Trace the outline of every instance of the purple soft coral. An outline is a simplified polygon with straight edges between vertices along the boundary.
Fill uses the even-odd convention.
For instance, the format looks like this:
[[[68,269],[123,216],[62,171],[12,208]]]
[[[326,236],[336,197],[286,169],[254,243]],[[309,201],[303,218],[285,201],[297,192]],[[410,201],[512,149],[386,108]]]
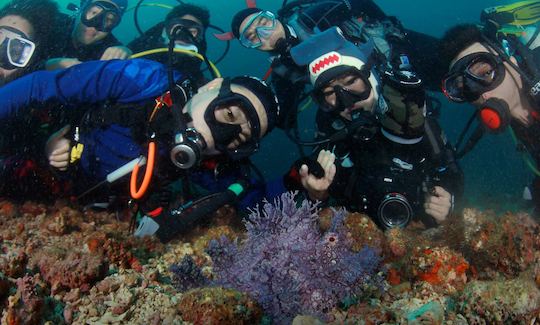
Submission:
[[[296,314],[310,314],[325,318],[336,304],[360,291],[362,287],[370,281],[379,264],[379,258],[375,251],[367,248],[358,253],[352,252],[349,247],[343,221],[346,211],[338,211],[332,228],[324,234],[320,232],[317,221],[317,205],[305,200],[298,208],[293,193],[285,193],[273,205],[266,202],[262,211],[253,211],[245,223],[248,232],[247,238],[241,245],[224,239],[211,242],[208,252],[214,262],[215,284],[246,292],[253,296],[274,319],[276,323],[289,323]]]
[[[200,269],[195,263],[192,257],[188,255],[186,255],[179,264],[170,266],[170,270],[172,274],[172,283],[178,291],[184,292],[194,288],[201,287],[209,284],[209,280],[205,278]]]

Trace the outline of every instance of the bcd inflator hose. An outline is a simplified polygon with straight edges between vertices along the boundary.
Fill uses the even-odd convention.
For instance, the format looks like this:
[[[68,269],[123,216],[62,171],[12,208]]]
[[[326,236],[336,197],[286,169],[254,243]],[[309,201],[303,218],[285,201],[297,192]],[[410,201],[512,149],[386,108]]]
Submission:
[[[156,233],[161,242],[165,243],[176,237],[179,233],[187,231],[195,225],[226,204],[231,204],[237,201],[238,199],[246,190],[244,185],[240,183],[234,183],[226,190],[222,192],[208,196],[197,201],[190,206],[178,212],[173,211],[160,215],[161,220],[156,220],[160,226]],[[165,220],[165,218],[170,218],[169,220]]]

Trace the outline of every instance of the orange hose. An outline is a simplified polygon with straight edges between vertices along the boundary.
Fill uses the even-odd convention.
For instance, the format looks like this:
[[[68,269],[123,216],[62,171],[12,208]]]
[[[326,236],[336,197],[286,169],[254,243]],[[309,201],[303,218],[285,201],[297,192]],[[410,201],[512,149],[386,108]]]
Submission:
[[[137,182],[139,169],[139,165],[136,164],[132,172],[130,182],[130,193],[133,199],[140,199],[146,192],[148,188],[150,183],[155,162],[156,148],[156,143],[152,141],[149,144],[147,162],[145,173],[142,183],[139,189],[137,189]]]

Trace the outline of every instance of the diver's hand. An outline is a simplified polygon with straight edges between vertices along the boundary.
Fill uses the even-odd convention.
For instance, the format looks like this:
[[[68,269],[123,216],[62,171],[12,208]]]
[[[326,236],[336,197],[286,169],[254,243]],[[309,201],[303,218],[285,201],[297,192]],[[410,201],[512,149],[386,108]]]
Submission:
[[[303,186],[308,192],[311,199],[316,200],[324,200],[328,198],[328,189],[333,181],[336,172],[335,159],[335,155],[329,151],[325,150],[320,150],[317,161],[321,166],[324,171],[324,177],[319,178],[309,173],[309,169],[307,165],[302,165],[299,172],[301,178],[301,182]]]
[[[50,136],[45,146],[46,156],[51,166],[63,171],[67,170],[69,164],[70,152],[70,141],[64,136],[70,131],[70,125],[67,125],[61,129]]]
[[[53,58],[55,59],[50,59],[46,61],[45,65],[45,69],[49,71],[68,68],[78,64],[83,63],[82,62],[75,58]]]
[[[452,205],[452,195],[447,191],[443,188],[439,186],[435,186],[433,192],[434,193],[427,194],[426,199],[424,205],[425,213],[431,216],[439,223],[444,222],[450,213]]]
[[[101,60],[123,59],[127,59],[132,55],[132,51],[128,48],[123,46],[114,46],[106,49],[102,56],[101,55]]]

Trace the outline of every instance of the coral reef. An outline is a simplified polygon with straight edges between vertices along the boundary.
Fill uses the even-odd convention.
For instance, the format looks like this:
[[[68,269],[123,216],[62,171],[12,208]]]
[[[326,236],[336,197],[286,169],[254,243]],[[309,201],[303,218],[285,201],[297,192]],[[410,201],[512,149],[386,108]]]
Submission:
[[[43,228],[51,233],[55,235],[63,235],[75,230],[78,230],[79,225],[82,223],[82,213],[76,210],[69,207],[63,207],[53,213],[52,216],[46,219],[43,224]]]
[[[215,325],[219,325],[256,324],[260,323],[262,318],[262,310],[258,304],[246,295],[231,289],[227,289],[216,287],[207,287],[209,288],[194,289],[185,293],[181,298],[178,306],[180,314],[184,320],[194,324]]]
[[[66,304],[64,311],[64,317],[68,323],[79,324],[183,324],[178,312],[178,302],[180,297],[171,286],[157,284],[148,278],[150,274],[141,274],[133,270],[128,269],[107,277],[95,285],[87,295],[75,288],[61,298]]]
[[[16,278],[21,277],[24,273],[26,265],[28,258],[24,250],[24,247],[19,247],[15,248],[13,247],[9,248],[9,250],[7,246],[1,245],[2,252],[0,255],[0,272],[9,277]]]
[[[265,203],[262,211],[254,210],[245,223],[247,231],[247,238],[241,243],[223,238],[219,241],[212,241],[208,250],[214,266],[215,284],[248,293],[262,305],[265,311],[278,323],[290,322],[298,313],[311,314],[327,319],[332,309],[342,300],[361,293],[363,287],[373,282],[380,260],[375,250],[366,248],[356,253],[351,250],[344,221],[346,214],[344,210],[337,211],[328,230],[323,234],[319,229],[316,205],[305,201],[297,208],[293,193],[286,193],[272,204]]]
[[[181,262],[176,265],[172,265],[170,270],[172,274],[172,278],[173,284],[179,291],[183,292],[200,287],[202,287],[210,284],[209,279],[203,275],[201,268],[195,264],[195,262],[191,256],[185,256]]]
[[[120,324],[250,324],[254,323],[333,324],[531,324],[540,314],[540,228],[529,216],[521,213],[501,215],[470,209],[436,229],[393,229],[383,233],[364,215],[331,208],[318,211],[314,204],[307,202],[297,205],[291,193],[272,204],[266,203],[261,210],[253,211],[241,230],[236,223],[240,220],[229,206],[217,212],[215,220],[164,246],[152,237],[134,238],[128,233],[128,223],[113,213],[85,211],[62,202],[49,206],[27,202],[23,206],[0,200],[0,304],[2,308],[2,324]]]
[[[44,251],[40,258],[37,262],[37,266],[44,279],[50,284],[52,292],[56,294],[57,290],[79,288],[83,291],[88,291],[91,285],[104,277],[108,268],[108,265],[102,256],[87,253],[80,251],[74,250],[63,252],[50,250]]]
[[[464,215],[470,219],[478,220],[475,227],[467,227],[468,229],[472,228],[467,235],[464,250],[464,256],[470,260],[472,265],[478,272],[479,279],[495,279],[499,271],[508,277],[515,277],[533,265],[536,259],[535,255],[540,249],[540,226],[528,215],[523,213],[515,214],[508,213],[500,217],[482,213],[476,210],[468,209]]]
[[[529,324],[533,324],[540,311],[540,291],[536,286],[532,280],[520,278],[504,281],[474,281],[468,284],[460,297],[459,310],[466,318],[470,324],[506,324],[510,323]]]
[[[367,246],[375,250],[380,251],[384,248],[386,241],[384,233],[367,215],[359,213],[348,213],[343,221],[346,231],[347,239],[350,243],[351,249],[356,252],[360,251]],[[332,225],[332,221],[335,216],[333,209],[327,208],[319,213],[319,223],[322,231],[328,231]]]
[[[8,298],[8,307],[3,311],[2,320],[2,324],[40,324],[44,310],[44,298],[41,292],[43,287],[40,283],[39,275],[33,276],[28,276],[28,275],[16,280],[17,290],[16,294]]]
[[[464,259],[462,255],[446,247],[435,247],[433,248],[416,248],[410,262],[411,273],[416,281],[425,281],[432,285],[432,290],[448,295],[452,295],[463,290],[467,281],[467,277],[466,273],[469,268],[468,262]]]

